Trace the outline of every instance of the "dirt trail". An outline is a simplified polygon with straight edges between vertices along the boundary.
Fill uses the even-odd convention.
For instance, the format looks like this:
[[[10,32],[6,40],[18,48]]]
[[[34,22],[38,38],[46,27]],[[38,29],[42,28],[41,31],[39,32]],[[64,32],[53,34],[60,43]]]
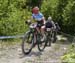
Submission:
[[[69,46],[69,44],[64,44],[59,42],[59,41],[58,39],[57,43],[51,45],[51,47],[46,47],[44,51],[43,52],[39,52],[36,46],[35,48],[34,48],[30,54],[26,56],[22,54],[21,49],[21,48],[20,44],[16,45],[14,45],[4,48],[6,47],[0,47],[0,63],[61,63],[61,59],[60,58],[67,50]]]

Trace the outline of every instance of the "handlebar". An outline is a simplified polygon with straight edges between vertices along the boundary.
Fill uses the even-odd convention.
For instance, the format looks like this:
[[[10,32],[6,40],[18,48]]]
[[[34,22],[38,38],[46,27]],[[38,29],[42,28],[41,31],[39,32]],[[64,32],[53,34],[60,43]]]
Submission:
[[[29,21],[28,19],[26,22],[25,20],[25,24],[26,24],[30,25],[31,23],[30,19]]]

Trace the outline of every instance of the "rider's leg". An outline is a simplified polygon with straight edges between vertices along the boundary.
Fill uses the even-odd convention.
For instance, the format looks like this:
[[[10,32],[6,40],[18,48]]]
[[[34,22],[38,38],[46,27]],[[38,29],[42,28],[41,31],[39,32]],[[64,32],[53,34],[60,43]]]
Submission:
[[[41,26],[41,32],[43,36],[44,37],[40,40],[43,41],[44,41],[45,37],[45,26]]]
[[[43,35],[45,31],[45,26],[41,26],[41,31]]]
[[[39,27],[36,27],[36,30],[40,33]]]

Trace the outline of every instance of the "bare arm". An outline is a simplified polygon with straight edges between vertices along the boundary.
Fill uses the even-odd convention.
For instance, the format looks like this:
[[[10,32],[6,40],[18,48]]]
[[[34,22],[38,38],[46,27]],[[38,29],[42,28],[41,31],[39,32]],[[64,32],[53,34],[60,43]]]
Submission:
[[[51,21],[54,28],[55,30],[56,28],[56,26],[54,22],[52,21]]]
[[[45,18],[46,17],[42,17],[43,22],[44,20],[43,24],[45,24],[46,23]]]

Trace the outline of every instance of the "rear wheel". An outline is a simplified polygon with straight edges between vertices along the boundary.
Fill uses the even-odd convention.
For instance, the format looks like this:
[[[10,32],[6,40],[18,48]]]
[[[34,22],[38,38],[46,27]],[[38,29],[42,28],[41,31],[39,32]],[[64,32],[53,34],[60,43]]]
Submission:
[[[28,54],[30,53],[33,47],[33,34],[29,32],[27,32],[24,37],[22,43],[22,52],[27,55]]]
[[[46,43],[46,38],[42,41],[40,40],[44,37],[43,36],[42,34],[38,34],[37,37],[37,41],[38,49],[39,51],[43,51],[45,47]],[[45,37],[46,37],[46,36],[45,35]]]

